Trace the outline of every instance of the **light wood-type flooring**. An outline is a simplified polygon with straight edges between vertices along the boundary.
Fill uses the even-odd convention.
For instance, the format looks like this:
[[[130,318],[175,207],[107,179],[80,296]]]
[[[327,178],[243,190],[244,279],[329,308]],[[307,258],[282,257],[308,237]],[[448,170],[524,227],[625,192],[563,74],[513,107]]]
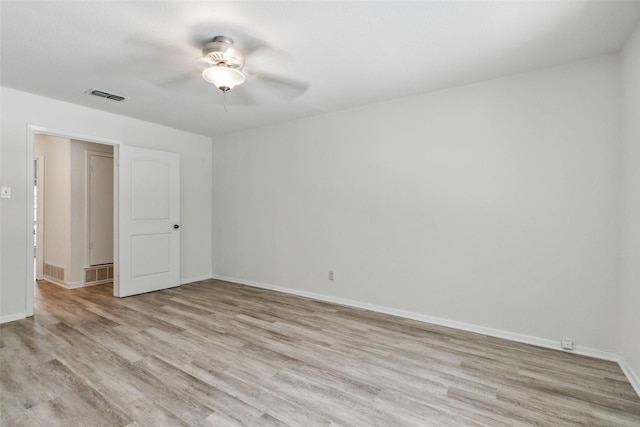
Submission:
[[[616,363],[598,360],[285,294],[208,279],[174,289],[121,299],[113,298],[110,284],[69,291],[42,281],[37,287],[36,317],[0,325],[1,426],[120,426],[229,425],[294,426],[451,426],[586,425],[599,426],[640,425],[640,400]]]

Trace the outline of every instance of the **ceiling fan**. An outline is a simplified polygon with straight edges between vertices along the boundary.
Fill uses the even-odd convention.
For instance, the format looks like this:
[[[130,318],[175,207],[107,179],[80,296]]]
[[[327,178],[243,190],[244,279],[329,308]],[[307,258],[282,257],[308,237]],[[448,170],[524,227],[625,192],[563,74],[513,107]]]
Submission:
[[[157,85],[164,87],[172,86],[193,81],[196,69],[204,80],[212,84],[225,94],[240,85],[245,84],[246,88],[233,91],[232,103],[255,105],[266,101],[274,95],[286,99],[294,99],[306,91],[309,86],[307,82],[278,74],[286,63],[287,55],[282,51],[236,28],[226,31],[219,25],[205,23],[191,29],[189,37],[191,45],[202,52],[195,63],[201,66],[195,67],[183,61],[193,54],[190,50],[166,44],[140,35],[129,38],[129,42],[147,49],[152,48],[163,53],[162,58],[165,67],[178,63],[193,71],[178,76]],[[238,37],[239,43],[229,36],[229,32]],[[227,34],[210,37],[217,32]],[[269,69],[278,70],[271,73]]]
[[[248,57],[250,62],[255,56],[257,51],[264,50],[276,51],[269,46],[255,39],[249,38],[250,49],[246,52],[238,46],[230,36],[219,35],[198,44],[202,44],[202,56],[198,60],[207,67],[202,71],[203,79],[214,85],[224,93],[243,83],[248,79],[260,82],[276,90],[279,95],[292,99],[307,91],[309,85],[305,82],[257,70],[246,65]]]
[[[205,44],[202,50],[202,56],[199,60],[208,65],[203,71],[202,75],[205,80],[213,84],[222,92],[226,92],[245,82],[246,78],[244,71],[245,61],[245,55],[243,51],[235,45],[234,41],[229,37],[221,35],[215,37],[209,42]]]

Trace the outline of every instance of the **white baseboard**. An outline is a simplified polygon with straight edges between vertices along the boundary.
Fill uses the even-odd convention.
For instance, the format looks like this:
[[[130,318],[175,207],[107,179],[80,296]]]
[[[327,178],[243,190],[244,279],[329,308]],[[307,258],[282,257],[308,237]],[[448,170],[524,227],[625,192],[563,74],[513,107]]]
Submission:
[[[96,285],[99,284],[108,283],[113,281],[113,279],[106,280],[88,283],[80,281],[76,282],[63,282],[55,278],[46,275],[43,279],[49,282],[68,289],[73,289]],[[182,279],[180,279],[180,285],[205,280],[212,278],[212,275],[202,275],[204,276],[193,277]]]
[[[68,287],[66,283],[59,280],[53,277],[46,275],[44,276],[44,280],[50,283],[63,287],[68,289]]]
[[[78,282],[68,282],[63,285],[65,287],[69,289],[75,289],[84,287],[88,286],[92,286],[91,285],[87,285],[85,282],[81,281],[76,281]]]
[[[584,346],[576,345],[573,351],[567,351],[562,349],[559,341],[481,326],[427,315],[363,302],[289,288],[213,274],[211,278],[291,294],[352,307],[366,309],[372,311],[443,326],[523,343],[570,353],[592,357],[605,360],[618,362],[621,358],[616,353]]]
[[[63,282],[57,279],[53,278],[49,276],[45,276],[44,280],[48,282],[67,289],[75,289],[93,286],[113,282],[113,279],[107,279],[99,281],[91,282],[87,283],[82,281],[70,282]]]
[[[180,279],[180,285],[182,285],[194,282],[211,279],[213,277],[210,275],[205,275],[201,276],[182,279]]]
[[[66,289],[73,289],[80,288],[85,286],[85,282],[80,281],[74,282],[64,282],[50,276],[45,275],[44,280],[53,284],[57,285]]]
[[[85,282],[78,282],[82,284],[81,285],[77,287],[89,287],[104,284],[109,283],[113,283],[113,279],[111,277],[110,279],[100,280],[101,281]]]
[[[640,378],[632,368],[628,365],[623,357],[620,357],[618,362],[622,370],[628,379],[638,396],[640,396]]]
[[[0,317],[0,324],[24,319],[27,317],[25,312],[20,312],[22,313],[17,313],[9,315],[1,316]]]

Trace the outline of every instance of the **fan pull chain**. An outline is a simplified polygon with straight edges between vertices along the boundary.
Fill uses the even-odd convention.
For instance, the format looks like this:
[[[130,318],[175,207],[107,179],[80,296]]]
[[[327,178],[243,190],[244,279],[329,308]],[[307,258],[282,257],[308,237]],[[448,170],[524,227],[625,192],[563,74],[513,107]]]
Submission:
[[[226,101],[226,95],[227,91],[223,91],[223,103],[225,112],[228,112]]]

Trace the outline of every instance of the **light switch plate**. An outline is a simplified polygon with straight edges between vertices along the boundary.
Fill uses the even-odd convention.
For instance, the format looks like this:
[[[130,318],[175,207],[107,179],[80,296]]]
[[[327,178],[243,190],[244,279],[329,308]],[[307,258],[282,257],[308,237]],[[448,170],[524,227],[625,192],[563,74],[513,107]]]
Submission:
[[[11,188],[9,187],[2,187],[0,191],[0,197],[8,199],[11,198]]]

